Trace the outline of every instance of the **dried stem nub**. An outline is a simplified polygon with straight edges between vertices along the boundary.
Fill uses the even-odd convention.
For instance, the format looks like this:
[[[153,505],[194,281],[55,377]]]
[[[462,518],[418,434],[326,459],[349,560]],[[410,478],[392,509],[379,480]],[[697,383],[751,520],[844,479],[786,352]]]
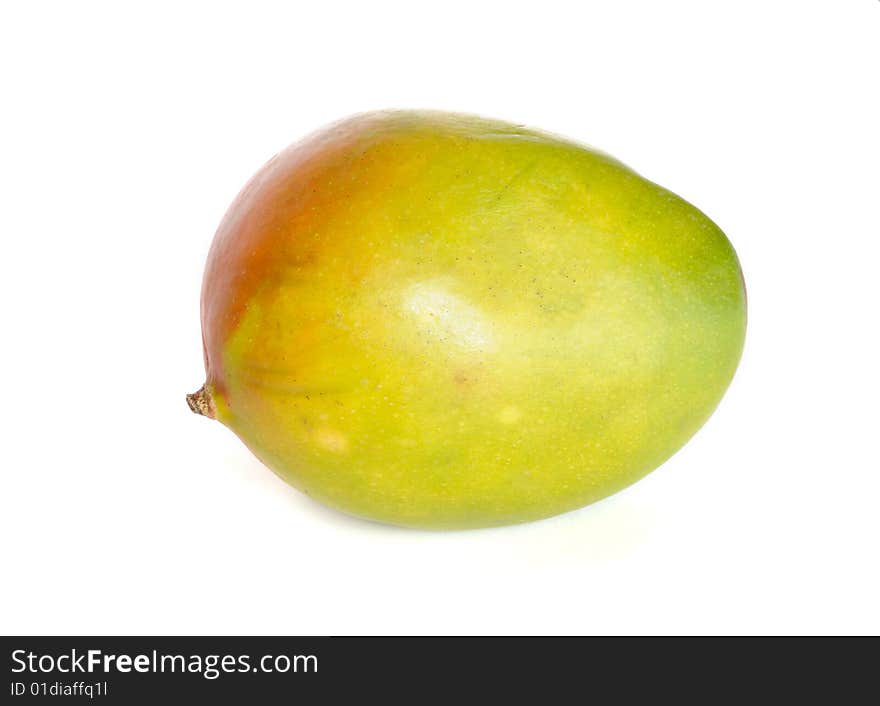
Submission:
[[[205,416],[212,419],[216,419],[216,407],[206,384],[196,392],[186,396],[187,402],[190,408],[194,413]]]

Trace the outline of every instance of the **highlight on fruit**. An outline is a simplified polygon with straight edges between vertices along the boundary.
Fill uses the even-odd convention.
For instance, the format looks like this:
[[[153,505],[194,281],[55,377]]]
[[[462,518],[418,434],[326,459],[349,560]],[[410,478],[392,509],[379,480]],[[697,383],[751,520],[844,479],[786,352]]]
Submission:
[[[666,461],[703,425],[721,399],[737,368],[746,332],[746,296],[738,258],[724,233],[700,210],[603,153],[567,139],[505,122],[443,112],[385,111],[356,115],[321,130],[276,155],[244,186],[218,227],[207,261],[200,300],[207,382],[186,399],[192,411],[225,424],[276,474],[316,500],[355,516],[406,527],[443,529],[487,527],[536,520],[586,506],[631,484]]]

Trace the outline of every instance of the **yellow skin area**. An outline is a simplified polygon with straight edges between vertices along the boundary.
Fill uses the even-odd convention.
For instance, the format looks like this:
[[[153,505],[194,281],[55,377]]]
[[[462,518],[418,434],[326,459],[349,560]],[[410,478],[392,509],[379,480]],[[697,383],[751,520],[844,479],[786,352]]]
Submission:
[[[721,230],[696,208],[605,155],[557,137],[498,122],[445,113],[391,112],[354,117],[292,148],[264,169],[276,171],[265,198],[241,202],[227,219],[257,218],[254,209],[284,208],[299,169],[306,169],[315,202],[287,220],[263,218],[272,256],[262,260],[259,283],[248,291],[239,318],[216,353],[208,339],[209,390],[214,394],[218,416],[278,475],[312,497],[350,514],[398,525],[423,528],[473,528],[529,521],[578,508],[612,494],[653,470],[684,444],[710,416],[732,378],[742,350],[746,323],[745,291],[736,254]],[[320,155],[337,133],[345,137],[325,169]],[[207,278],[204,291],[208,307],[225,305]],[[312,156],[306,168],[296,159],[305,150]],[[249,266],[225,258],[225,267]]]

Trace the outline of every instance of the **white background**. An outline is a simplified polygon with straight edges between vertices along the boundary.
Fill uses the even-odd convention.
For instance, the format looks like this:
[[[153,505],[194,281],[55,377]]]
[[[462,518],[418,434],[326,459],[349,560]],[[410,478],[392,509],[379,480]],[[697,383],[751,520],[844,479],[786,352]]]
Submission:
[[[2,299],[0,487],[0,630],[7,634],[697,633],[880,633],[880,445],[878,316],[880,239],[880,3],[875,0],[719,2],[486,2],[233,3],[4,3],[0,15],[0,295]],[[685,448],[659,470],[615,497],[574,513],[530,525],[459,533],[416,532],[356,521],[314,504],[263,468],[226,428],[190,414],[183,397],[203,383],[198,301],[203,264],[216,224],[243,183],[274,152],[313,129],[353,112],[383,107],[427,107],[474,112],[548,129],[597,146],[699,206],[727,232],[743,261],[751,308],[746,352],[734,383],[713,418]]]

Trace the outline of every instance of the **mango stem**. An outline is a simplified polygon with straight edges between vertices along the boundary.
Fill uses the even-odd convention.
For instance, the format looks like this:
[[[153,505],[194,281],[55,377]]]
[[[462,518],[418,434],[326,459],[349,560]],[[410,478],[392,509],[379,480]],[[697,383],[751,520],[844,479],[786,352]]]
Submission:
[[[216,407],[210,393],[207,388],[207,383],[196,392],[185,396],[190,408],[194,413],[205,416],[211,419],[216,419]]]

